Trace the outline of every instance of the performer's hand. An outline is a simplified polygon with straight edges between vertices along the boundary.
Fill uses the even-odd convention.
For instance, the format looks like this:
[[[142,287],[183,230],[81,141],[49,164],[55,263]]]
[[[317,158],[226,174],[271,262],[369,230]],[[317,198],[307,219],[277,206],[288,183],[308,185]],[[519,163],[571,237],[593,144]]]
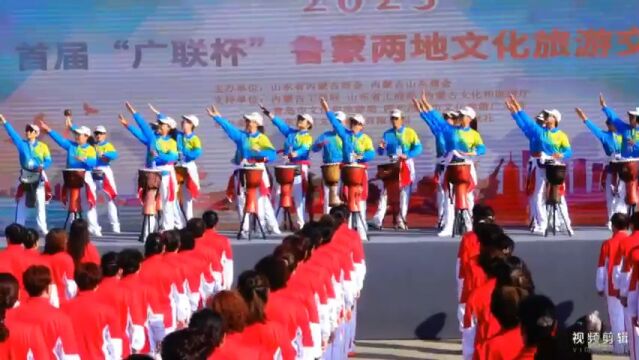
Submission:
[[[77,160],[81,162],[85,162],[86,158],[87,157],[81,156],[77,156],[75,157],[76,159]]]
[[[559,153],[555,153],[551,156],[555,159],[562,159],[564,157],[563,154]]]
[[[4,124],[7,122],[5,118],[1,113],[0,115],[0,123],[1,121],[3,125]]]
[[[155,108],[154,107],[152,104],[148,103],[148,105],[151,111],[157,115],[160,114],[160,111],[159,111]]]
[[[330,110],[329,105],[326,99],[322,97],[320,100],[320,103],[322,108],[324,112],[329,112]]]
[[[263,114],[268,117],[272,119],[273,117],[272,113],[260,102],[259,105],[260,109],[261,109]]]
[[[587,119],[587,117],[583,110],[579,108],[575,108],[575,110],[580,119],[585,122]]]
[[[599,95],[599,101],[601,108],[606,107],[606,102],[603,94],[601,92]]]
[[[150,153],[152,157],[156,157],[158,156],[158,152],[154,149],[150,150]]]
[[[298,155],[299,154],[295,151],[293,151],[289,153],[289,158],[296,158]]]
[[[207,108],[207,112],[211,117],[220,116],[220,114],[215,105],[211,105],[211,106]]]
[[[427,98],[425,90],[422,91],[421,99],[423,108],[427,111],[431,111],[433,109],[432,105],[428,102],[428,98]]]
[[[516,110],[514,106],[507,97],[505,104],[507,108],[512,114],[516,113]]]
[[[418,112],[420,112],[420,113],[425,111],[423,107],[421,102],[417,98],[413,98],[412,100],[415,107]]]
[[[39,122],[39,127],[46,132],[50,132],[51,130],[51,129],[45,121],[40,119]]]
[[[105,156],[101,156],[100,159],[104,162],[109,162],[109,158]]]
[[[512,105],[515,109],[517,111],[521,111],[522,109],[522,107],[516,98],[513,94],[509,94],[511,95],[509,97]]]
[[[400,156],[399,154],[399,158],[403,160],[409,159],[408,158],[406,154],[401,154]]]
[[[462,154],[465,156],[476,156],[476,152],[466,152]]]
[[[136,112],[136,111],[128,101],[124,103],[126,104],[125,105],[127,109],[131,114],[135,114]]]
[[[128,120],[121,114],[119,114],[118,117],[120,123],[125,127],[129,126],[128,125]]]
[[[385,149],[386,145],[385,141],[383,139],[382,142],[381,140],[378,146],[380,147],[378,148]]]

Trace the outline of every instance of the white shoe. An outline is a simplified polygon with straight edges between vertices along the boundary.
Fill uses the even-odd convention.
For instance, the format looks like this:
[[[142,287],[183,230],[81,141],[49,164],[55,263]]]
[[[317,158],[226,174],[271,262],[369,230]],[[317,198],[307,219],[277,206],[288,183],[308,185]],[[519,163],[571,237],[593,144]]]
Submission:
[[[121,234],[120,225],[118,224],[116,225],[112,225],[112,229],[113,233],[119,234],[120,232]]]
[[[573,231],[572,227],[567,227],[566,229],[569,235],[570,236],[574,235],[574,229]]]
[[[545,230],[544,228],[535,226],[532,231],[533,234],[538,235],[545,235]]]
[[[249,232],[247,231],[241,231],[239,236],[238,239],[248,239]]]
[[[439,237],[452,237],[452,230],[442,230],[436,235]]]
[[[103,236],[100,230],[93,230],[91,231],[91,230],[89,231],[92,236],[97,237],[101,237]]]
[[[276,227],[271,229],[270,228],[270,232],[276,235],[281,235],[282,233],[280,229],[278,228],[280,227]]]

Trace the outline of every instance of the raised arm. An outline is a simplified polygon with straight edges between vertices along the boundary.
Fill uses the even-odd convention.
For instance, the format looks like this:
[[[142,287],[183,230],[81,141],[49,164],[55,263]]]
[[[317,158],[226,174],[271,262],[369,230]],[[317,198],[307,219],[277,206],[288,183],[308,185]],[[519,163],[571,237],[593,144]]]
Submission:
[[[207,108],[207,112],[219,126],[220,126],[230,139],[236,142],[241,140],[242,136],[241,131],[231,124],[227,119],[223,118],[217,109],[213,104],[212,106]]]
[[[285,136],[285,137],[296,131],[294,128],[289,126],[283,119],[277,116],[275,116],[271,118],[273,124],[277,127],[281,134]]]
[[[50,136],[59,146],[68,151],[73,145],[69,140],[65,138],[60,134],[55,131],[55,130],[50,129],[49,128],[48,133]]]
[[[121,114],[119,114],[119,120],[122,125],[139,141],[143,144],[147,146],[149,145],[149,142],[140,129],[130,124],[126,118]]]
[[[324,98],[321,98],[321,106],[325,113],[331,125],[334,129],[343,142],[347,142],[348,137],[349,135],[346,129],[340,120],[336,117],[334,112],[330,110],[328,103]]]
[[[600,93],[599,100],[602,110],[608,119],[610,119],[615,126],[619,132],[626,131],[631,129],[630,125],[625,122],[619,118],[615,111],[607,106],[605,99],[602,93]]]
[[[20,136],[15,130],[11,124],[7,121],[6,120],[2,114],[0,114],[0,121],[3,123],[6,130],[10,138],[20,153],[25,154],[27,153],[26,149],[26,145],[25,143]]]

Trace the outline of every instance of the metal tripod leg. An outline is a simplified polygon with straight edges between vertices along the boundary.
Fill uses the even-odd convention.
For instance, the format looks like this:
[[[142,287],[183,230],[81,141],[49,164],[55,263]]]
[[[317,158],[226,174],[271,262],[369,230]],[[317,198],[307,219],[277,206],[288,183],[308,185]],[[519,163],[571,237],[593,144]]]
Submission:
[[[240,224],[240,228],[236,236],[238,240],[241,239],[243,228],[243,226],[247,216],[250,214],[246,212],[244,212]],[[249,225],[249,240],[250,238],[250,223]]]
[[[562,207],[558,207],[558,211],[561,218],[563,222],[567,232],[570,237],[572,237],[572,235],[569,229],[568,224],[566,220],[566,216],[563,212],[561,208]]]

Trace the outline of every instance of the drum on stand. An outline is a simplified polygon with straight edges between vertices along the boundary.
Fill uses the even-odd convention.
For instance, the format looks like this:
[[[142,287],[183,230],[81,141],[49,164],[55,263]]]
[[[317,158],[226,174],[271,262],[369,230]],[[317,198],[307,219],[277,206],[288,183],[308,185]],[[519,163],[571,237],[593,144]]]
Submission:
[[[184,194],[182,185],[186,184],[189,180],[190,176],[188,170],[188,168],[181,163],[179,163],[174,166],[175,170],[177,186],[177,190],[178,208],[182,213],[182,217],[186,220],[186,215],[182,206],[185,194]]]
[[[329,189],[328,199],[324,199],[324,201],[328,201],[329,207],[333,207],[341,205],[341,200],[339,194],[339,189],[338,187],[340,179],[340,169],[341,163],[328,163],[321,166],[322,176],[323,181]]]
[[[470,220],[471,216],[467,197],[472,180],[471,171],[471,164],[465,161],[459,161],[457,162],[451,162],[446,166],[445,175],[445,184],[452,184],[452,190],[455,200],[455,214],[453,228],[453,237],[457,234],[462,235],[467,231],[467,227],[466,223]]]
[[[638,196],[637,189],[639,177],[639,159],[624,159],[611,162],[617,171],[618,176],[625,184],[626,192],[625,201],[628,208],[628,215],[632,215],[635,211],[635,208],[637,204]]]
[[[36,195],[37,189],[42,179],[42,175],[41,171],[34,171],[23,169],[21,169],[19,180],[20,186],[22,190],[25,197],[25,203],[26,207],[31,208],[35,208],[36,199]]]
[[[387,206],[390,206],[392,210],[391,212],[395,228],[398,228],[397,217],[399,216],[405,225],[406,221],[401,214],[400,209],[400,161],[393,161],[391,162],[378,165],[377,170],[376,178],[382,180],[387,197]]]
[[[86,170],[84,169],[69,168],[69,169],[62,169],[63,175],[64,186],[68,193],[67,205],[68,207],[67,216],[65,221],[64,228],[66,228],[70,219],[74,220],[78,218],[82,218],[81,211],[81,191],[85,184],[85,176]]]
[[[563,214],[559,206],[562,197],[561,190],[562,185],[564,185],[567,171],[566,165],[564,164],[555,162],[551,160],[546,162],[544,165],[546,175],[546,179],[549,188],[546,197],[546,202],[548,221],[547,220],[548,225],[544,232],[546,237],[552,228],[553,235],[556,235],[557,227],[557,212],[566,225],[566,214]]]
[[[365,214],[362,214],[360,208],[360,202],[362,199],[363,191],[363,187],[366,180],[366,167],[358,164],[347,164],[342,167],[341,172],[341,178],[342,182],[347,188],[347,202],[349,210],[351,214],[351,228],[356,229],[360,226],[367,227],[364,219]]]
[[[103,169],[98,168],[94,168],[91,172],[92,177],[94,181],[103,181],[104,179],[105,174]]]
[[[138,187],[141,192],[140,197],[142,202],[143,216],[143,220],[142,229],[138,241],[145,242],[145,236],[156,230],[152,226],[151,219],[157,215],[158,211],[159,192],[162,180],[162,175],[160,170],[154,169],[138,169]]]
[[[293,200],[293,184],[296,176],[302,173],[299,165],[279,165],[274,167],[275,171],[275,177],[277,182],[280,186],[280,195],[279,206],[276,215],[276,219],[280,210],[284,209],[284,225],[288,226],[288,230],[293,230],[292,214]]]
[[[258,217],[258,192],[262,183],[264,168],[253,165],[246,165],[239,169],[240,184],[245,188],[246,198],[243,217],[240,223],[240,229],[236,238],[241,238],[243,225],[246,218],[248,216],[250,226],[249,229],[248,239],[251,240],[251,234],[259,228],[263,239],[267,238]]]

